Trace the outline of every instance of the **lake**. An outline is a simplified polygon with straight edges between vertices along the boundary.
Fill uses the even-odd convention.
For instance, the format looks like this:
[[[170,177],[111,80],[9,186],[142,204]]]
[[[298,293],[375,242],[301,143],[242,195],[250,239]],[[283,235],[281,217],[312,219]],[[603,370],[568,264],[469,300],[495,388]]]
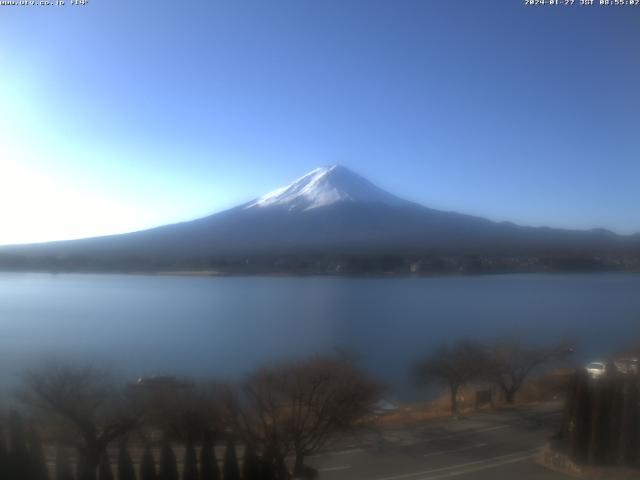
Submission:
[[[0,381],[10,385],[22,370],[52,357],[87,360],[111,367],[128,378],[156,374],[170,374],[238,379],[257,365],[280,359],[331,351],[338,348],[355,353],[364,368],[390,385],[395,396],[404,397],[413,395],[410,367],[441,343],[462,337],[483,338],[514,334],[535,340],[570,338],[577,340],[576,360],[587,360],[627,346],[632,339],[640,338],[640,274],[524,275],[377,278],[315,277],[198,277],[68,274],[0,273]]]

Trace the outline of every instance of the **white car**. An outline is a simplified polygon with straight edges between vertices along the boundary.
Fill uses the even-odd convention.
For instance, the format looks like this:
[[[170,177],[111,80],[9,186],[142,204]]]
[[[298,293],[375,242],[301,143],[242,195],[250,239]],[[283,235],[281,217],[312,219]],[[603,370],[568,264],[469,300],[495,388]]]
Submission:
[[[591,378],[600,378],[606,374],[606,364],[603,362],[592,362],[586,365],[585,369]]]

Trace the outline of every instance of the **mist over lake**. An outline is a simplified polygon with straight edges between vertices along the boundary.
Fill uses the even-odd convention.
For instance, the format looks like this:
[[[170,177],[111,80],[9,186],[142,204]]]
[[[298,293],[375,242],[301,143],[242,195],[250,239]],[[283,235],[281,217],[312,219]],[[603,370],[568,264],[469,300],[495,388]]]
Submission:
[[[640,335],[640,274],[528,275],[372,278],[334,277],[203,277],[17,273],[1,273],[0,278],[0,379],[6,388],[23,369],[53,357],[94,362],[111,367],[130,380],[146,375],[169,374],[236,380],[255,367],[266,362],[341,349],[355,354],[364,368],[392,387],[392,396],[405,397],[414,394],[410,373],[413,363],[430,352],[437,345],[460,337],[485,338],[513,334],[535,340],[569,338],[577,340],[576,362],[596,357],[623,348]]]

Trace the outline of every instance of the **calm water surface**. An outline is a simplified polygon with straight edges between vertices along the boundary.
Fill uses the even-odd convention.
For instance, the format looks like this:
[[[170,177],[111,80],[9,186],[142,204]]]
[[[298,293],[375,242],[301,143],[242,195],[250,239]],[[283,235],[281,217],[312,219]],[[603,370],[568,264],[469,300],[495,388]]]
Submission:
[[[248,277],[211,278],[114,275],[0,273],[0,379],[7,385],[23,368],[53,356],[84,359],[111,366],[128,377],[161,373],[185,374],[196,377],[210,375],[234,380],[262,362],[343,348],[357,354],[365,368],[392,386],[397,395],[406,396],[411,391],[410,366],[440,343],[460,337],[490,338],[497,335],[517,333],[532,339],[567,336],[579,341],[578,359],[587,359],[627,345],[632,339],[640,337],[640,274],[520,275],[414,278]]]

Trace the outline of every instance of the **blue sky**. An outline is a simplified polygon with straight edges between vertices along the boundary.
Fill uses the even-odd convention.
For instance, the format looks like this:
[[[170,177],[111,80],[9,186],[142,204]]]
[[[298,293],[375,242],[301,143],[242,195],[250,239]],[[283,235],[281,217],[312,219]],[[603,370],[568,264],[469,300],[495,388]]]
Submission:
[[[335,0],[142,2],[91,0],[85,7],[0,7],[0,244],[40,241],[122,232],[193,218],[234,206],[290,181],[317,166],[341,163],[398,195],[431,206],[526,224],[587,228],[601,226],[625,233],[640,231],[640,53],[640,7],[525,7],[521,1]]]

